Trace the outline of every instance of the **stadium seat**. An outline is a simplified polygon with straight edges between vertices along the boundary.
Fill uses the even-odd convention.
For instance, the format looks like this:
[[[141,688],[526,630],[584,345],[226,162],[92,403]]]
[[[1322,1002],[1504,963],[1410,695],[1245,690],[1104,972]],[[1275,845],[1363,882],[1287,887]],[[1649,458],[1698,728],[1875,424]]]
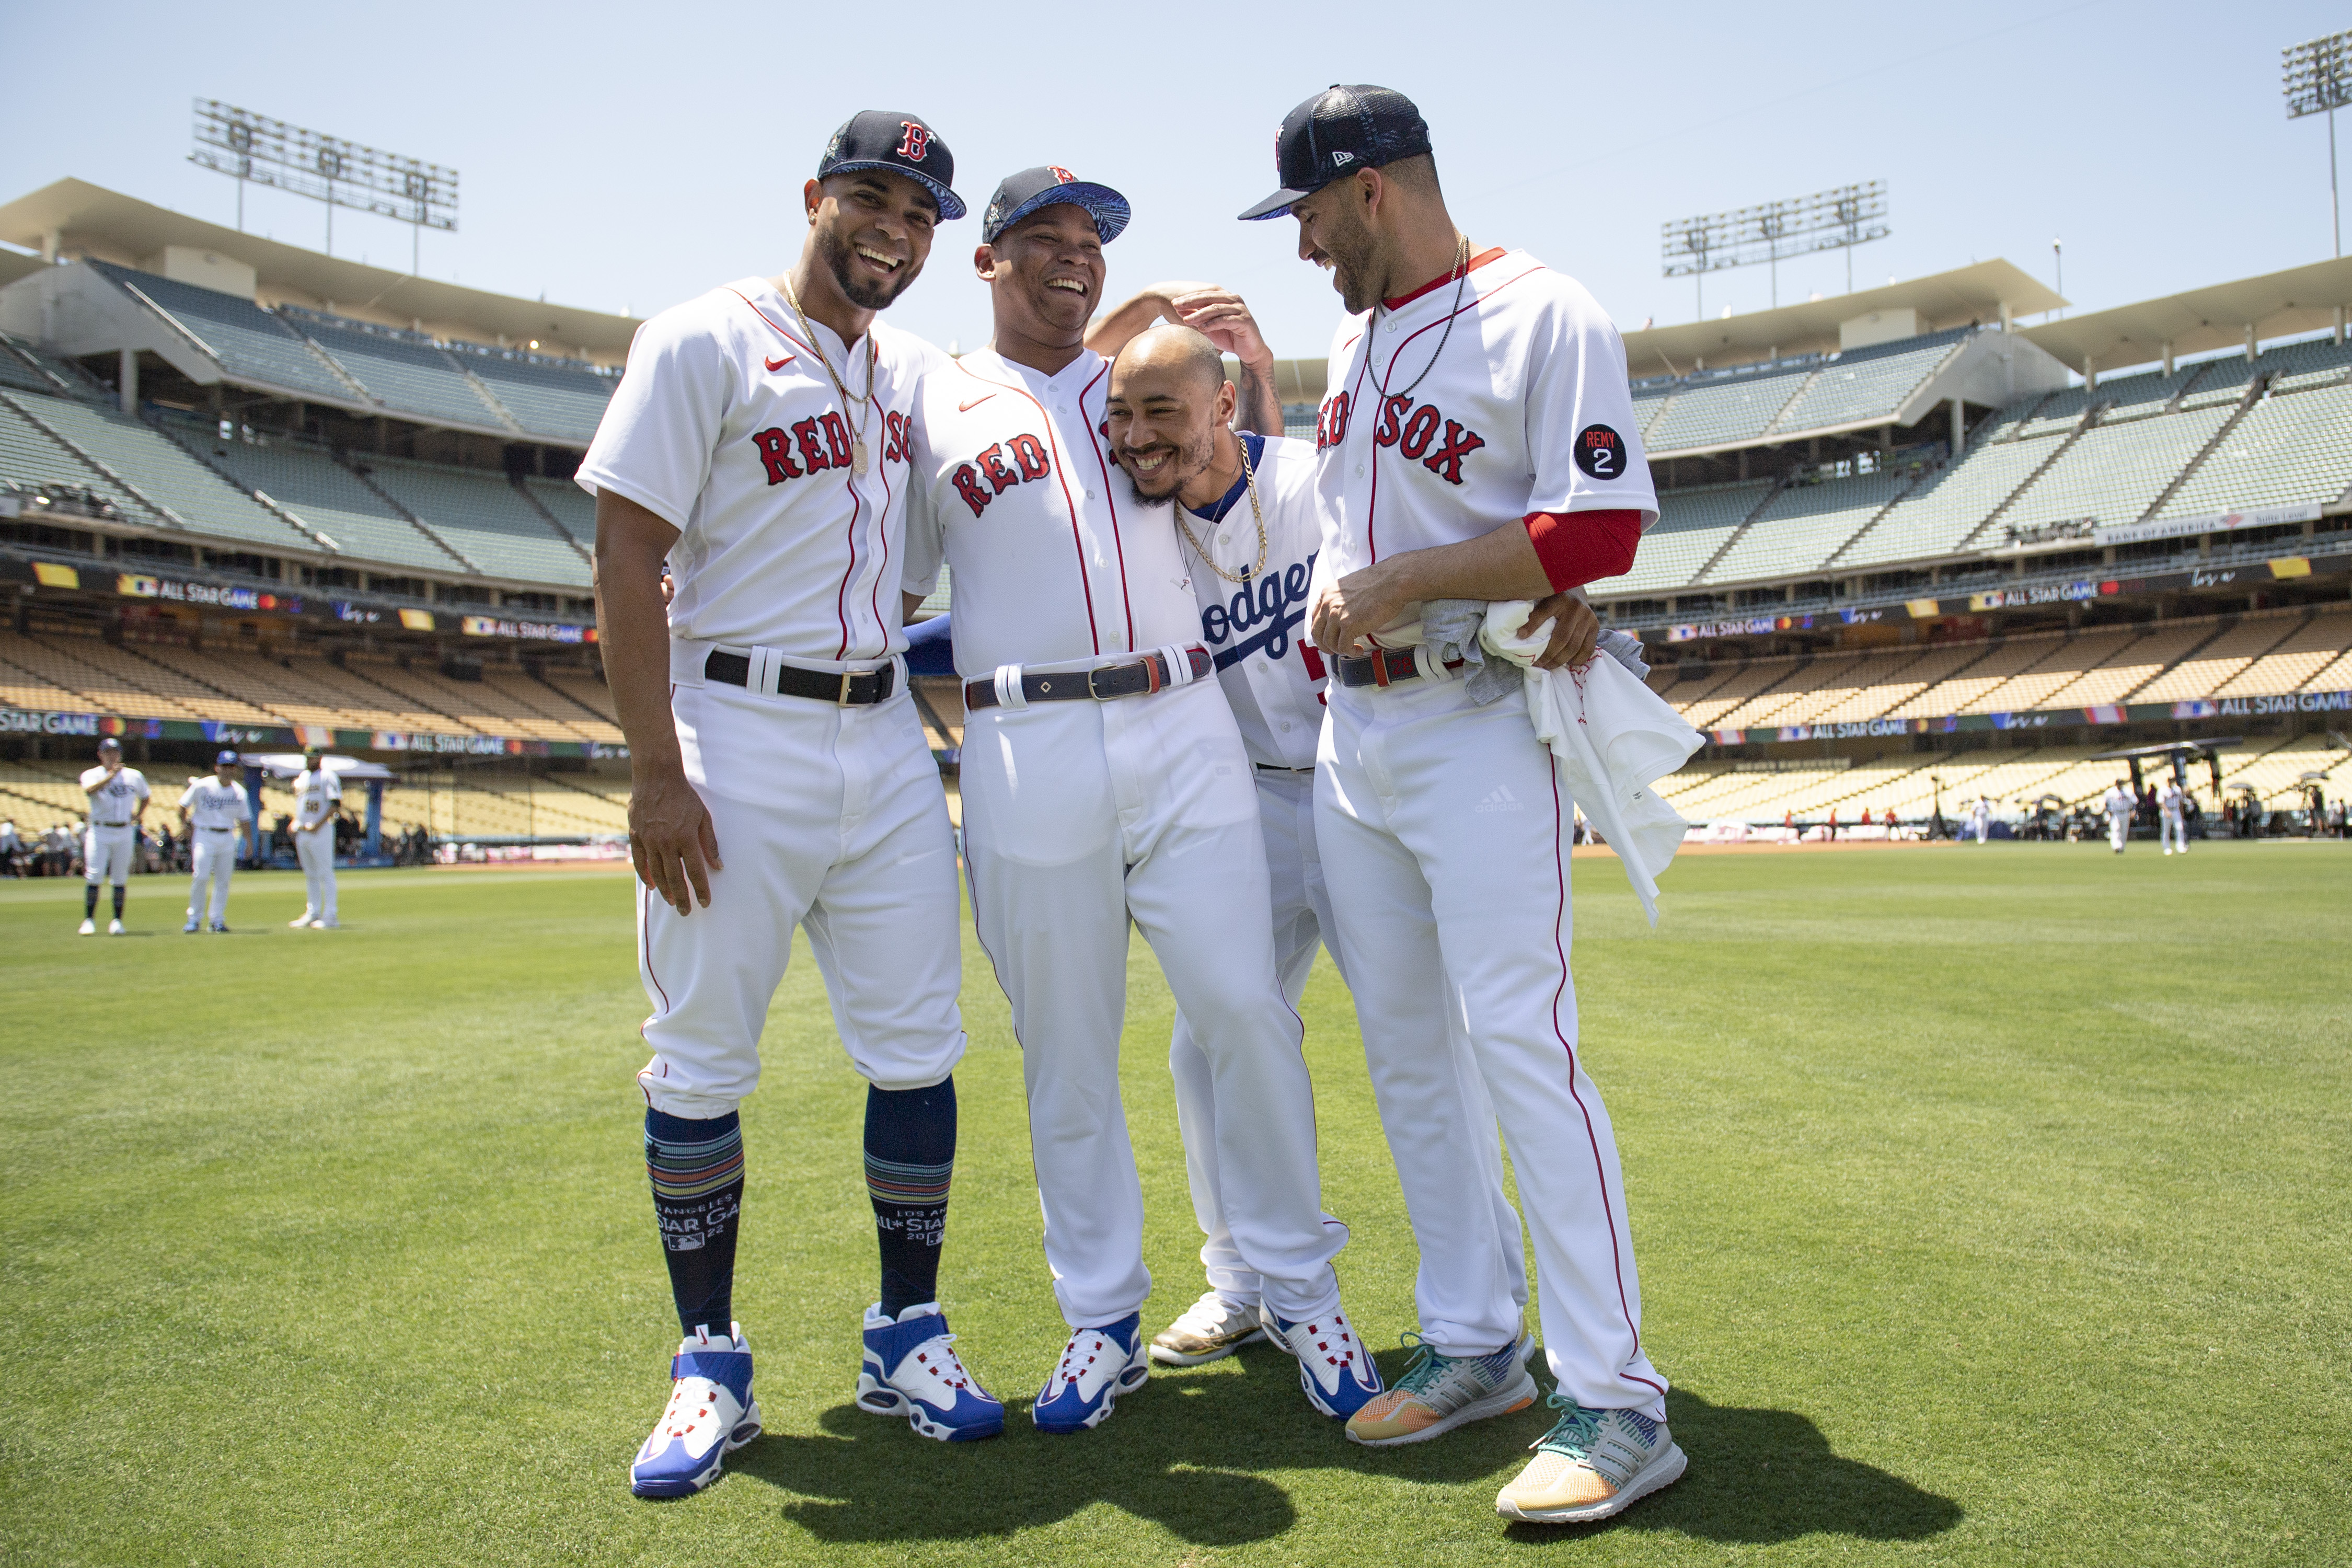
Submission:
[[[1706,584],[1730,584],[1793,574],[1818,569],[1909,484],[1907,474],[1884,473],[1787,487],[1773,497],[1705,574]]]
[[[364,395],[336,374],[327,358],[278,317],[247,299],[94,259],[85,263],[136,297],[142,297],[211,354],[227,374],[303,396],[365,407]]]
[[[330,539],[351,559],[446,574],[464,570],[466,564],[431,539],[366,483],[320,448],[283,439],[216,440],[206,451],[211,460],[253,489],[261,491]]]
[[[64,398],[26,395],[21,400],[26,409],[59,436],[109,468],[150,500],[168,510],[191,532],[260,546],[270,551],[314,552],[317,545],[166,434],[117,411]]]
[[[384,408],[430,420],[497,430],[504,428],[504,422],[447,353],[415,334],[368,329],[306,312],[282,317],[335,359]]]
[[[578,547],[505,478],[483,472],[382,458],[354,459],[358,470],[488,575],[584,590],[590,585],[588,564]]]
[[[1612,595],[1666,591],[1686,586],[1773,488],[1767,480],[1676,489],[1660,494],[1661,519],[1642,537],[1632,571],[1608,584]]]

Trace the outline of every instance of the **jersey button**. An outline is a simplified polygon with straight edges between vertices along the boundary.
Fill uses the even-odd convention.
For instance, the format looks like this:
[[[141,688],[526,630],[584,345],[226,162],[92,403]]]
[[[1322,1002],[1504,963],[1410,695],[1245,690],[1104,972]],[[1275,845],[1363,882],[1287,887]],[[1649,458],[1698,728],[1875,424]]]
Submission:
[[[1355,469],[1355,477],[1363,477],[1365,470],[1363,465],[1358,464]]]

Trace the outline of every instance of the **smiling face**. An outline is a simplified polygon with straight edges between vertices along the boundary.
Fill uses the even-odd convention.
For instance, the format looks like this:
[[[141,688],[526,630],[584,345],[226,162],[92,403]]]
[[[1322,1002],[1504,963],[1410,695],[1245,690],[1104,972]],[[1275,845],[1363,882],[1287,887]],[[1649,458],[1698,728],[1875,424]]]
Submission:
[[[1045,206],[976,251],[975,267],[981,277],[991,284],[998,331],[1045,343],[1078,342],[1100,299],[1106,271],[1103,247],[1091,215],[1076,205],[1059,201]]]
[[[1292,205],[1289,211],[1299,226],[1298,256],[1327,268],[1348,312],[1355,314],[1370,309],[1386,292],[1386,266],[1381,240],[1369,220],[1370,206],[1382,183],[1375,170],[1334,181]]]
[[[1217,430],[1231,421],[1234,398],[1213,345],[1194,331],[1179,327],[1158,327],[1138,336],[1122,350],[1111,371],[1107,412],[1113,453],[1141,501],[1158,501],[1176,495],[1207,473],[1215,458]],[[1198,498],[1204,505],[1215,498]]]
[[[877,170],[860,170],[810,182],[805,192],[817,256],[845,298],[858,310],[877,310],[888,307],[919,275],[930,250],[938,213],[935,199],[925,186],[910,177]]]

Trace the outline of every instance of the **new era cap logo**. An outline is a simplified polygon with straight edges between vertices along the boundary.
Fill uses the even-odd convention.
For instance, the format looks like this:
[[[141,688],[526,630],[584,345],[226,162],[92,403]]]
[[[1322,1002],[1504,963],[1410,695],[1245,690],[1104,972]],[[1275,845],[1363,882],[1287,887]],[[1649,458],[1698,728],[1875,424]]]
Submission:
[[[1336,167],[1354,162],[1356,156],[1353,153],[1342,150],[1334,152],[1331,156],[1331,162]]]

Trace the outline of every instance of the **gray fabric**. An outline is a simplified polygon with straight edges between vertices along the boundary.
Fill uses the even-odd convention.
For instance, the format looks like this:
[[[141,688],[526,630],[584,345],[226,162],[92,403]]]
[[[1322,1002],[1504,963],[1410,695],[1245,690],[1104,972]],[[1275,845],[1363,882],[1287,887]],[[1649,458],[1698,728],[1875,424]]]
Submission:
[[[1598,645],[1598,649],[1614,658],[1637,679],[1645,680],[1652,668],[1643,657],[1642,645],[1639,638],[1622,630],[1611,629],[1601,632]]]
[[[1487,603],[1463,598],[1425,602],[1421,616],[1422,638],[1438,662],[1463,661],[1459,676],[1473,704],[1484,706],[1520,689],[1525,679],[1522,668],[1507,659],[1488,658],[1478,636],[1489,606]],[[1596,651],[1609,655],[1639,679],[1646,679],[1650,670],[1638,638],[1622,630],[1610,629],[1600,634]]]

